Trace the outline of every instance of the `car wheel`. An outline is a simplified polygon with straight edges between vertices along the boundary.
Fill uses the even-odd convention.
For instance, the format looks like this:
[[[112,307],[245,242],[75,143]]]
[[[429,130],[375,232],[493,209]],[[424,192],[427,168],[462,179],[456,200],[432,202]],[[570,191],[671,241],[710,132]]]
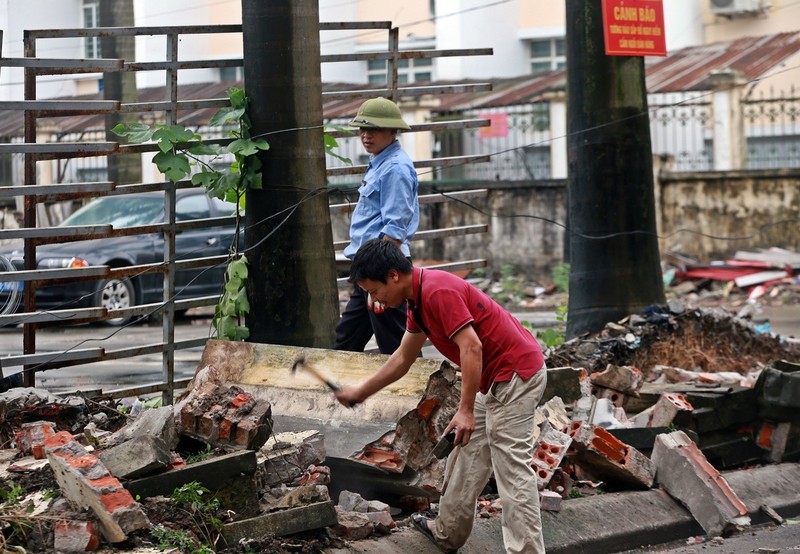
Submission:
[[[134,286],[130,279],[110,279],[102,282],[95,295],[95,306],[105,308],[109,310],[128,308],[136,304],[136,294]],[[121,326],[131,321],[134,317],[130,316],[103,320],[103,324],[111,326]]]

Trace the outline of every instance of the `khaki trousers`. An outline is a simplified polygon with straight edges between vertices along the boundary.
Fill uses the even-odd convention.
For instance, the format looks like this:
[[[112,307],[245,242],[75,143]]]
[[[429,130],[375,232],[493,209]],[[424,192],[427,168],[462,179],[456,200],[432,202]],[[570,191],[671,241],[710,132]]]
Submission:
[[[532,457],[534,426],[534,412],[543,395],[547,379],[544,367],[526,382],[515,374],[510,382],[494,383],[487,394],[477,393],[474,411],[476,426],[468,444],[463,448],[457,447],[451,455],[454,460],[446,489],[440,501],[439,514],[432,524],[433,534],[443,547],[455,551],[467,541],[473,526],[476,510],[476,500],[488,481],[493,470],[502,504],[502,532],[506,553],[544,553],[537,481],[532,465]]]

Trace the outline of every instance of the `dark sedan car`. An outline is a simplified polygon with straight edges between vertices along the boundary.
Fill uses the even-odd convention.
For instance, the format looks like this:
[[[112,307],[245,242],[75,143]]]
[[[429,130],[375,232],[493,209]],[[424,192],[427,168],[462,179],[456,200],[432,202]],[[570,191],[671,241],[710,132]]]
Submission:
[[[164,258],[164,233],[152,233],[39,246],[37,250],[37,269],[71,268],[106,265],[112,268],[161,262]],[[128,278],[115,278],[99,281],[81,281],[36,288],[37,309],[61,309],[86,307],[125,308],[139,304],[159,302],[163,300],[163,273],[150,273]],[[157,224],[165,222],[164,197],[163,192],[148,192],[97,198],[79,209],[62,222],[60,226],[111,224],[115,228]],[[234,236],[233,225],[179,231],[175,237],[176,261],[188,259],[227,254]],[[175,277],[176,300],[222,293],[225,263],[211,268],[197,268],[178,271]],[[181,189],[176,193],[176,221],[233,215],[234,205],[208,197],[204,189]],[[22,243],[0,249],[0,255],[8,259],[18,269],[24,268]],[[13,285],[7,281],[0,290],[0,307],[4,304]],[[105,324],[120,325],[126,323],[130,318],[105,320]]]

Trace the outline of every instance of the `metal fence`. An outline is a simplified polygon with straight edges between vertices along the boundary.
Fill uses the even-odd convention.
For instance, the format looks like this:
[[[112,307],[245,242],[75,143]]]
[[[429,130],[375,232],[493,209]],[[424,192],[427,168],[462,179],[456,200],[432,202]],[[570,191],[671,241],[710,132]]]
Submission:
[[[103,179],[109,157],[152,152],[158,150],[155,144],[125,145],[105,140],[105,129],[95,129],[79,134],[51,134],[47,140],[36,122],[43,117],[95,116],[109,114],[163,114],[162,122],[173,125],[183,110],[219,109],[228,105],[227,98],[181,99],[177,83],[179,71],[207,68],[243,67],[242,59],[179,61],[178,48],[182,35],[242,33],[241,25],[205,26],[35,30],[25,32],[25,58],[0,58],[0,67],[23,67],[25,72],[25,101],[0,103],[0,111],[23,111],[24,117],[25,141],[0,144],[0,155],[11,161],[6,165],[13,181],[22,155],[22,185],[0,186],[0,197],[22,202],[23,224],[19,229],[0,229],[0,240],[24,239],[24,256],[17,271],[6,271],[0,266],[0,292],[23,282],[24,312],[0,315],[0,325],[22,325],[23,354],[0,358],[1,370],[19,369],[3,376],[22,375],[25,386],[35,386],[36,372],[74,365],[161,353],[163,370],[161,382],[110,393],[116,396],[133,396],[161,392],[165,404],[173,401],[175,389],[187,384],[174,379],[175,351],[204,345],[207,336],[175,341],[174,319],[176,312],[217,304],[218,295],[181,299],[180,271],[214,267],[227,262],[224,255],[179,259],[176,255],[176,236],[185,231],[210,229],[231,223],[232,217],[216,217],[184,221],[175,216],[179,190],[192,187],[190,182],[113,183]],[[119,99],[83,101],[36,100],[36,76],[87,73],[132,72],[141,71],[165,71],[164,97],[155,101],[126,103]],[[35,340],[38,327],[68,323],[145,317],[158,312],[164,324],[161,343],[114,350],[103,348],[77,348],[56,352],[41,352]],[[398,59],[487,54],[492,50],[399,51],[399,31],[388,22],[369,23],[322,23],[321,31],[380,29],[388,32],[388,51],[322,57],[323,62],[366,60],[387,60],[387,89],[337,91],[325,94],[332,98],[364,100],[367,96],[410,97],[491,89],[487,83],[402,88],[398,86]],[[163,236],[163,259],[154,263],[114,266],[44,268],[37,265],[37,248],[49,244],[137,235],[145,233]],[[154,225],[115,227],[108,225],[56,227],[58,217],[44,217],[42,208],[65,202],[80,202],[100,196],[112,196],[153,190],[163,194],[166,222]],[[36,288],[97,280],[123,282],[153,273],[164,279],[162,301],[116,309],[105,307],[36,309]],[[143,62],[119,59],[48,59],[36,57],[37,40],[86,38],[103,41],[113,37],[164,36],[166,43],[164,60]],[[486,120],[419,124],[412,127],[412,132],[473,128],[489,125]],[[417,168],[436,168],[484,160],[485,156],[416,160]],[[422,230],[417,240],[486,231],[487,225],[466,228]],[[365,166],[330,167],[329,179],[348,178],[365,170]],[[486,260],[470,260],[449,264],[448,269],[482,267]],[[53,172],[47,183],[40,183],[42,164],[49,164]],[[424,204],[445,201],[445,196],[433,195],[420,199]],[[330,207],[335,212],[350,209],[349,205]]]

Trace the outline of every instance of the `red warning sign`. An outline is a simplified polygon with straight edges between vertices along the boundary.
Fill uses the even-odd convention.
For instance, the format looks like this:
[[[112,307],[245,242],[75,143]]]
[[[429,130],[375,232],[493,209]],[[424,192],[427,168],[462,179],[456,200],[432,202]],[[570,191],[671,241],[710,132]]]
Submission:
[[[631,56],[667,56],[662,0],[602,0],[602,6],[604,26],[605,49],[606,55]]]

